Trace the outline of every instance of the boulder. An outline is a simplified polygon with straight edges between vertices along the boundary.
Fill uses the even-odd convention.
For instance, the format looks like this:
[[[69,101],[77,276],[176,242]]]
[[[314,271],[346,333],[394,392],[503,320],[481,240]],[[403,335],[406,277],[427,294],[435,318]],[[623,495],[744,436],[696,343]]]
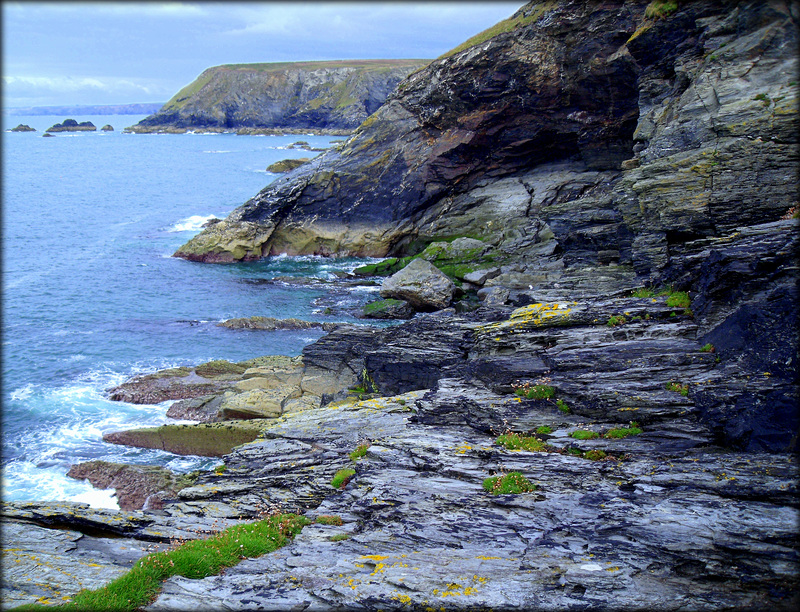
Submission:
[[[368,303],[363,308],[359,317],[369,319],[409,319],[413,317],[414,311],[410,304],[403,300],[391,299],[383,299]]]
[[[424,311],[429,311],[447,308],[452,302],[456,288],[452,281],[443,273],[429,262],[423,259],[414,259],[404,268],[384,281],[380,291],[381,298],[393,298],[407,301],[415,310]]]
[[[109,124],[105,124],[101,129],[103,131],[109,132],[110,131],[114,131],[114,127]]]

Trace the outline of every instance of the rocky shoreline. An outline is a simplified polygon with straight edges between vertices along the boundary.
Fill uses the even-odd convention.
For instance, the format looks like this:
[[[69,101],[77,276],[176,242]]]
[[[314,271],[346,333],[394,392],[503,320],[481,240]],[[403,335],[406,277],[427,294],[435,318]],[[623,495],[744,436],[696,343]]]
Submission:
[[[175,255],[207,264],[254,260],[274,253],[390,256],[335,282],[380,284],[380,299],[363,312],[396,319],[393,325],[332,325],[298,357],[265,356],[238,363],[214,362],[142,376],[108,391],[115,400],[144,403],[174,400],[168,416],[195,422],[106,434],[107,441],[220,457],[221,465],[180,482],[100,464],[75,469],[147,508],[110,511],[57,502],[3,504],[3,603],[53,603],[116,577],[146,552],[198,537],[275,509],[318,518],[283,548],[204,579],[170,578],[147,610],[209,609],[328,610],[796,609],[800,601],[798,414],[798,277],[796,15],[780,3],[706,1],[682,4],[633,0],[604,3],[602,9],[566,0],[527,5],[500,27],[409,76],[346,142],[283,176],[225,219],[209,225]],[[254,317],[226,322],[243,333],[267,333],[298,323]]]

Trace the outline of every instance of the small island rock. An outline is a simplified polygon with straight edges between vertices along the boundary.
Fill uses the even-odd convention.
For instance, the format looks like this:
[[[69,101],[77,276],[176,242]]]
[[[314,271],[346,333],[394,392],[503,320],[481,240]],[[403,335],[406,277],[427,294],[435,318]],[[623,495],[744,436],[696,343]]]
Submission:
[[[50,132],[63,132],[67,131],[71,132],[76,131],[96,131],[96,126],[89,121],[79,123],[73,119],[65,119],[62,123],[53,125],[45,131]]]
[[[114,127],[109,124],[105,124],[101,129],[103,131],[108,131],[106,132],[114,131]]]
[[[273,173],[285,173],[293,170],[309,162],[311,158],[307,158],[303,158],[291,159],[287,159],[276,162],[267,167],[267,171]]]
[[[18,126],[7,131],[14,132],[34,132],[37,130],[25,124],[19,124]]]

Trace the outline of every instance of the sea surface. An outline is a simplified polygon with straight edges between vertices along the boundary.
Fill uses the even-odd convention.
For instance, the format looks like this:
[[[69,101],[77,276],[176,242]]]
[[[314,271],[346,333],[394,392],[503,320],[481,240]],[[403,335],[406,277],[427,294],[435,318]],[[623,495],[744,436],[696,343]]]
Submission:
[[[337,271],[349,271],[367,260],[275,257],[248,264],[212,265],[193,263],[170,256],[212,217],[223,218],[276,178],[265,167],[281,159],[313,156],[306,150],[285,148],[299,139],[323,148],[338,138],[308,135],[242,136],[231,134],[125,134],[121,131],[145,116],[70,116],[96,124],[98,132],[59,133],[53,138],[42,137],[45,130],[68,116],[3,116],[2,151],[2,500],[81,500],[95,507],[118,507],[112,491],[101,491],[65,475],[72,464],[93,459],[165,466],[180,472],[212,468],[218,460],[108,444],[101,440],[105,432],[166,423],[167,402],[151,406],[108,401],[106,390],[132,376],[178,365],[195,365],[214,359],[238,361],[269,354],[295,355],[323,334],[315,330],[267,332],[225,329],[215,324],[228,318],[255,316],[353,322],[352,310],[375,297],[375,287],[345,287],[335,281]],[[5,131],[23,122],[38,131],[16,134]],[[114,126],[114,132],[99,131],[105,123]],[[309,282],[283,281],[284,277],[299,277]]]

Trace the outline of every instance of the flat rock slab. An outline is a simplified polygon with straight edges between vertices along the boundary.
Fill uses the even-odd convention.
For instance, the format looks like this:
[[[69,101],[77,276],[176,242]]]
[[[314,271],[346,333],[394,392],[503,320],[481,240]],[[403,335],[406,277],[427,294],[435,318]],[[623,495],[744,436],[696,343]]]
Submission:
[[[228,453],[237,446],[256,440],[263,425],[257,421],[245,420],[238,420],[219,423],[207,423],[172,425],[166,425],[150,428],[142,428],[104,434],[103,441],[142,448],[155,448],[181,455],[196,455],[212,457],[220,457]]]

